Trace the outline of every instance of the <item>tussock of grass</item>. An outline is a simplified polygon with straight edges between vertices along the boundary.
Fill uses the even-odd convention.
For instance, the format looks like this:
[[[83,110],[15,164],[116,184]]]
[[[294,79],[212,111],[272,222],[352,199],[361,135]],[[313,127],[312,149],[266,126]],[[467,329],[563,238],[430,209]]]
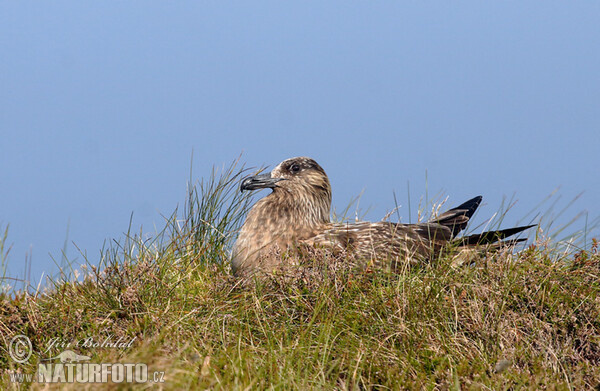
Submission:
[[[54,337],[72,342],[92,336],[99,340],[109,335],[135,341],[130,349],[94,348],[73,348],[80,354],[90,355],[97,363],[134,362],[147,363],[151,370],[165,371],[164,389],[231,388],[420,389],[474,388],[479,389],[590,389],[600,384],[600,259],[597,242],[590,251],[568,256],[559,252],[549,243],[536,243],[519,254],[499,253],[482,256],[473,267],[453,268],[449,259],[393,274],[375,269],[366,271],[348,267],[347,259],[314,253],[291,276],[283,273],[264,279],[241,282],[231,277],[227,260],[229,248],[250,200],[238,191],[239,180],[246,172],[235,164],[189,190],[189,201],[180,220],[176,213],[168,219],[165,230],[151,241],[132,236],[106,250],[98,267],[87,266],[80,281],[55,280],[45,293],[3,293],[0,303],[0,337],[5,348],[13,334],[26,334],[33,343],[34,353],[28,363],[16,364],[5,349],[0,350],[0,366],[4,368],[0,388],[11,389],[8,371],[33,373],[39,360],[57,355],[62,349],[43,350]],[[33,389],[48,387],[33,383]],[[80,390],[80,384],[66,386]]]

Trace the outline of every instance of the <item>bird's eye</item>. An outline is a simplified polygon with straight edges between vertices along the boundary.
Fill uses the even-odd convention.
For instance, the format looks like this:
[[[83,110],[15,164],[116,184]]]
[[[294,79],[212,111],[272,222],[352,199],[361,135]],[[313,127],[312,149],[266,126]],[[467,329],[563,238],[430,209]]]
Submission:
[[[290,171],[296,173],[300,171],[300,166],[298,164],[294,164],[290,167]]]

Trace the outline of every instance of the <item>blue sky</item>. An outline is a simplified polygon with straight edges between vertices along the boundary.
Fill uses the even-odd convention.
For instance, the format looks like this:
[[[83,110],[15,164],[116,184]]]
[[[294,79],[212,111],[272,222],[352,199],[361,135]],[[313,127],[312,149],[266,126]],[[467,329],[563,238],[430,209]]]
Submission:
[[[412,217],[420,196],[446,193],[452,206],[480,193],[486,202],[478,215],[479,223],[498,209],[504,195],[518,200],[503,224],[525,223],[521,218],[560,185],[558,210],[579,193],[585,192],[560,219],[567,219],[586,209],[591,220],[599,216],[600,180],[597,157],[600,144],[600,39],[597,28],[600,3],[592,2],[261,2],[6,2],[0,3],[0,128],[0,228],[10,224],[8,243],[13,245],[8,264],[9,275],[22,277],[26,254],[32,257],[32,280],[57,271],[51,256],[58,260],[69,229],[67,257],[82,261],[73,242],[96,262],[104,240],[121,237],[133,212],[133,227],[151,231],[184,200],[193,150],[193,178],[207,177],[213,165],[229,164],[243,152],[242,160],[253,166],[272,165],[288,157],[305,155],[315,158],[329,174],[338,211],[364,190],[360,205],[369,219],[378,220],[393,207],[395,191],[404,223],[408,221],[407,182],[412,196]]]

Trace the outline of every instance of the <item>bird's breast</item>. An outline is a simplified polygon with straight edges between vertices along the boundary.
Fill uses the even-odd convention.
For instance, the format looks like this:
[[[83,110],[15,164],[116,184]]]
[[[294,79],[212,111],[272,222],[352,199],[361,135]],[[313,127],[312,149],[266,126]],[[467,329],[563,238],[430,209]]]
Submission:
[[[281,261],[281,253],[295,249],[298,242],[314,235],[318,228],[300,212],[291,205],[271,201],[266,198],[256,204],[249,213],[245,222],[241,229],[233,251],[232,265],[235,272],[256,268],[269,269]]]

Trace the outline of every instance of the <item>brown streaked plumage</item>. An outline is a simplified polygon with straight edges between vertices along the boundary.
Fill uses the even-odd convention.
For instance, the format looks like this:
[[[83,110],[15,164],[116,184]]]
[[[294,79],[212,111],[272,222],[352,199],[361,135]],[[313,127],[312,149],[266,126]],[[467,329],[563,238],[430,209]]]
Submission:
[[[271,173],[253,176],[245,179],[241,185],[241,190],[272,188],[272,193],[258,201],[249,212],[233,249],[232,266],[235,274],[243,274],[258,270],[269,272],[283,263],[282,252],[294,252],[303,246],[312,246],[337,251],[348,251],[354,258],[378,262],[389,261],[394,269],[399,262],[412,262],[430,259],[449,244],[474,247],[483,243],[498,246],[504,243],[513,244],[521,240],[500,241],[505,238],[533,226],[518,227],[499,231],[492,231],[456,239],[457,234],[465,228],[469,220],[481,202],[482,197],[476,197],[426,223],[408,224],[385,222],[332,223],[330,219],[331,189],[327,175],[320,165],[310,158],[298,157],[283,161]]]

